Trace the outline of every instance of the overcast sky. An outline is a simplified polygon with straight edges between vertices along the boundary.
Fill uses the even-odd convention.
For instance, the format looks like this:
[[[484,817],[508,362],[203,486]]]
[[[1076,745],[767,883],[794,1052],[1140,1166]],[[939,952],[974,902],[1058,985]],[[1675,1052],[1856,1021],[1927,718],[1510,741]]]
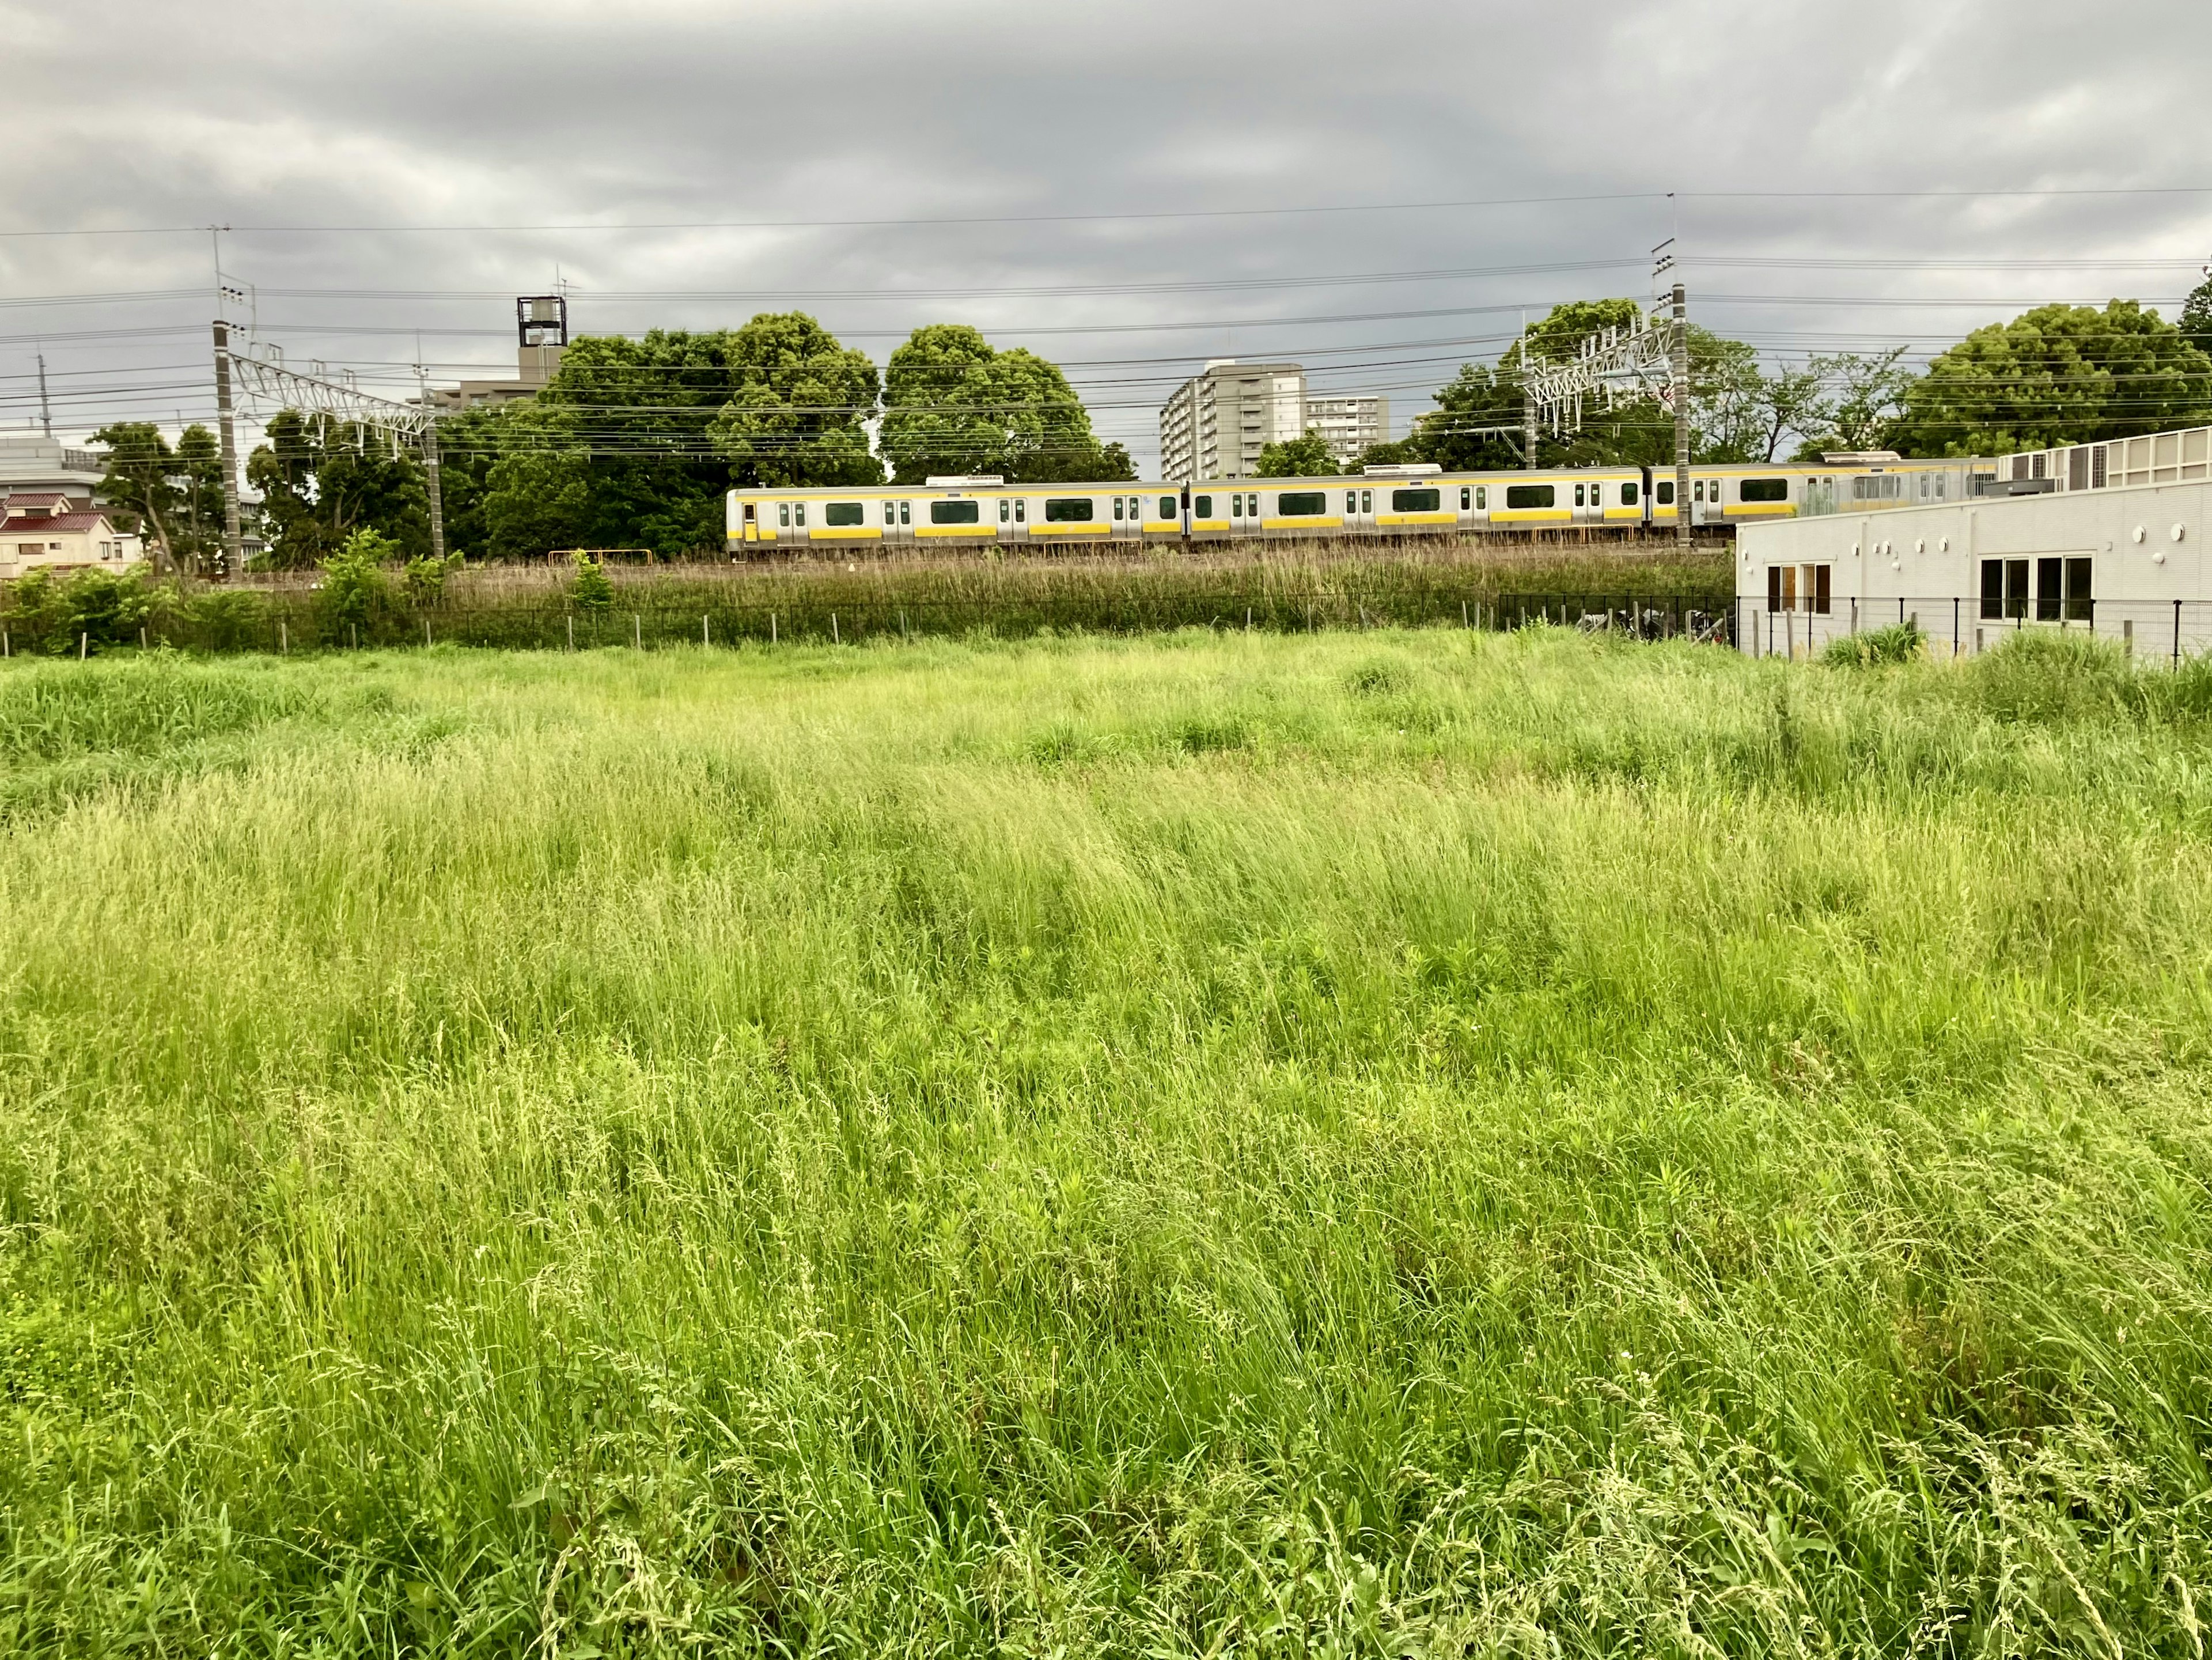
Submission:
[[[1927,350],[2033,302],[2130,295],[2174,307],[2212,252],[2212,11],[2199,0],[1783,3],[1779,0],[1332,4],[690,3],[690,0],[380,0],[376,3],[0,0],[11,94],[0,216],[0,422],[37,419],[36,353],[45,351],[58,435],[80,437],[106,419],[205,417],[213,253],[210,223],[265,339],[410,392],[416,361],[445,379],[512,368],[512,296],[567,283],[577,332],[733,325],[758,310],[801,307],[880,361],[916,325],[961,320],[1066,363],[1097,420],[1150,468],[1164,392],[1209,356],[1293,357],[1317,386],[1387,392],[1400,432],[1464,357],[1492,357],[1521,319],[1565,298],[1650,295],[1650,249],[1678,229],[1694,319],[1781,356],[1899,341]]]

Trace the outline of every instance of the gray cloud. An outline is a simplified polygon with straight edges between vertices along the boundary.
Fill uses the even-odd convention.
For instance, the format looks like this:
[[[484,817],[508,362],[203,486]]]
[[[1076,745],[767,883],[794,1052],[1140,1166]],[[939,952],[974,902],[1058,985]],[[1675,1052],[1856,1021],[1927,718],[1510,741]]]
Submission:
[[[15,91],[0,227],[20,231],[232,223],[224,263],[259,290],[258,319],[293,356],[343,362],[397,391],[420,350],[447,376],[510,360],[508,295],[568,281],[580,330],[725,325],[768,307],[801,305],[879,357],[918,323],[962,319],[1073,364],[1107,433],[1149,457],[1159,396],[1206,356],[1303,356],[1321,382],[1389,391],[1403,423],[1462,356],[1488,356],[1520,316],[1562,299],[1646,292],[1647,250],[1679,224],[1697,317],[1778,353],[1897,339],[1927,347],[2045,298],[2177,297],[2212,250],[2212,194],[1911,197],[1851,192],[2087,190],[2209,184],[2208,34],[2196,5],[2144,0],[2092,27],[2075,5],[1882,1],[1847,9],[1698,0],[1644,3],[1124,6],[600,3],[165,4],[112,0],[99,8],[0,4]],[[204,415],[210,258],[205,234],[0,237],[0,421],[23,422],[41,340],[66,431],[118,416]],[[1520,204],[1395,212],[739,229],[640,229],[672,223],[1131,213],[1519,198]],[[1575,266],[1409,281],[1315,283],[1346,275]],[[177,298],[27,306],[38,296],[177,293]],[[1724,258],[1873,262],[1856,268],[1716,264]],[[2029,261],[1981,271],[1913,261]]]

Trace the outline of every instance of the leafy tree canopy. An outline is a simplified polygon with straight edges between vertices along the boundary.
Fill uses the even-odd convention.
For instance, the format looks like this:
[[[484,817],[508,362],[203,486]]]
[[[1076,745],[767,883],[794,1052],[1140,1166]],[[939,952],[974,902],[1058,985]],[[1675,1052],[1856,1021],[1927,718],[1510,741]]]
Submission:
[[[262,518],[270,542],[270,563],[283,569],[317,565],[334,554],[357,530],[373,530],[408,556],[426,556],[430,550],[428,495],[421,462],[411,447],[402,444],[395,455],[387,437],[363,427],[289,410],[279,412],[266,426],[266,440],[247,459],[247,480],[263,496]]]
[[[1316,433],[1310,432],[1302,436],[1263,446],[1255,470],[1255,477],[1270,478],[1333,476],[1343,471],[1343,465],[1324,439]]]
[[[1135,477],[1121,447],[1100,445],[1085,408],[1057,366],[1023,349],[997,350],[972,326],[936,324],[918,329],[892,353],[886,370],[881,444],[900,483],[917,483],[933,474],[999,474],[1015,483],[1098,480]]]
[[[2212,418],[2212,360],[2177,326],[2133,301],[2113,300],[2103,309],[2057,304],[2037,307],[2005,324],[1980,328],[1936,358],[1906,394],[1893,433],[1899,447],[1922,455],[1991,454],[2104,440],[2200,423]]]
[[[2189,343],[2199,351],[2212,357],[2212,276],[2191,291],[2185,301],[2178,326]]]

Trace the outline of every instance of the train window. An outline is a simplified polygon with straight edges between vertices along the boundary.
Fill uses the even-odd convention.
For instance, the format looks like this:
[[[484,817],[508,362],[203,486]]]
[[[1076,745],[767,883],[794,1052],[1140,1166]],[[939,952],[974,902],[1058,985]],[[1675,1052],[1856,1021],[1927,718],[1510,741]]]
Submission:
[[[1510,509],[1545,508],[1554,506],[1556,493],[1553,484],[1508,485],[1505,493],[1505,505]]]
[[[1360,512],[1364,514],[1373,511],[1372,491],[1364,489],[1361,492],[1361,502]]]
[[[1346,514],[1352,514],[1357,513],[1357,491],[1349,490],[1346,491],[1345,511]]]
[[[1675,484],[1673,480],[1657,482],[1655,486],[1655,501],[1661,505],[1673,505],[1675,499]]]
[[[999,518],[1002,524],[1011,522],[1011,501],[1006,498],[1001,498],[999,502]]]
[[[943,525],[979,524],[981,520],[979,502],[971,500],[933,501],[930,504],[930,517],[932,524]]]
[[[797,527],[805,527],[806,523],[806,504],[803,502],[795,504],[794,521]]]
[[[899,504],[900,523],[903,526],[910,523],[910,502],[902,500]]]
[[[1638,504],[1639,487],[1636,482],[1623,483],[1620,490],[1620,501],[1623,506],[1633,506]]]
[[[790,504],[787,502],[779,503],[779,526],[784,527],[788,527],[791,524]]]
[[[1464,512],[1469,509],[1471,502],[1470,488],[1462,486],[1460,492],[1460,509]]]
[[[865,509],[863,502],[832,502],[824,504],[824,521],[827,526],[834,527],[860,526],[864,521]]]
[[[1158,517],[1164,520],[1175,518],[1177,514],[1176,498],[1172,496],[1162,496],[1158,500]]]
[[[1201,495],[1193,497],[1193,513],[1196,519],[1210,519],[1212,515],[1212,497],[1209,495]]]
[[[1475,489],[1475,508],[1479,511],[1487,511],[1486,493],[1486,486],[1477,486]]]
[[[1440,508],[1441,491],[1436,488],[1408,488],[1394,489],[1391,501],[1393,511],[1401,513],[1422,513],[1437,511]]]
[[[1112,518],[1118,522],[1124,520],[1124,498],[1118,496],[1112,499]]]
[[[1741,488],[1741,498],[1747,502],[1784,502],[1788,499],[1788,480],[1781,478],[1743,479]]]
[[[1575,487],[1575,505],[1579,508],[1585,505],[1585,486],[1578,482]]]
[[[1323,514],[1327,510],[1326,491],[1285,492],[1279,496],[1278,511],[1285,516],[1310,516]]]
[[[883,502],[883,520],[885,526],[889,527],[894,525],[896,518],[894,503],[887,500]]]
[[[1094,503],[1091,498],[1048,498],[1044,503],[1044,518],[1047,522],[1087,522],[1094,519]]]
[[[1015,499],[1013,511],[1014,523],[1018,524],[1025,523],[1026,502],[1024,499]]]

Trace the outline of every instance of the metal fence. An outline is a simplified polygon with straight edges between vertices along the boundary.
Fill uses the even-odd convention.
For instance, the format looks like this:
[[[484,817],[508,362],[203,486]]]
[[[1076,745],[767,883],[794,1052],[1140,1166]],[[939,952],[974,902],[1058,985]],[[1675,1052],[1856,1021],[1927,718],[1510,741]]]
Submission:
[[[1799,657],[1816,654],[1838,640],[1885,628],[1911,624],[1925,636],[1931,650],[1954,656],[1975,656],[2027,632],[2072,635],[2108,641],[2131,656],[2163,658],[2173,663],[2212,648],[2212,600],[2094,600],[2087,597],[1990,601],[1979,595],[1941,595],[1865,600],[1838,597],[1824,611],[1806,604],[1774,609],[1764,598],[1738,597],[1734,637],[1741,649],[1753,655]]]

